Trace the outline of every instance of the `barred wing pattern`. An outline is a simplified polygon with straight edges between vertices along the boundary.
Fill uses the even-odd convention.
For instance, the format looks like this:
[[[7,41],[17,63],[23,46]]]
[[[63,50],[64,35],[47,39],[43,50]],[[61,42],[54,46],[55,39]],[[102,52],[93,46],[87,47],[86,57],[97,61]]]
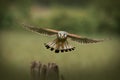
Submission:
[[[49,35],[49,36],[57,34],[59,32],[56,30],[44,28],[35,27],[30,25],[27,25],[23,23],[22,25],[26,28],[34,32],[36,32],[40,34],[42,34]]]
[[[70,40],[76,41],[82,43],[93,43],[102,42],[104,40],[91,39],[84,37],[83,37],[73,34],[68,33],[68,37],[72,39]]]

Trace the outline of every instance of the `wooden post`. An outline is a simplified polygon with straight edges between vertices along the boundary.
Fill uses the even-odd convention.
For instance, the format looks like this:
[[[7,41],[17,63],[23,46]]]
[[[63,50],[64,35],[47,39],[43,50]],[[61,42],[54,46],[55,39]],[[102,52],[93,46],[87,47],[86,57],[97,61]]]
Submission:
[[[62,77],[58,77],[60,76],[59,73],[59,69],[58,65],[57,65],[54,63],[48,63],[48,65],[43,64],[40,62],[38,62],[38,63],[34,61],[33,63],[32,61],[31,70],[31,79],[33,80],[64,80],[62,75]],[[61,78],[62,79],[60,79],[60,78]]]

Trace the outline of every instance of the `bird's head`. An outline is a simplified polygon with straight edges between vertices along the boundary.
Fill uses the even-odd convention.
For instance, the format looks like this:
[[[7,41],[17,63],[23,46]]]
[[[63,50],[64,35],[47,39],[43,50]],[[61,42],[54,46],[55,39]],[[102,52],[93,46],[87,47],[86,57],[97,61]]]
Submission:
[[[63,39],[67,38],[67,32],[63,31],[59,31],[58,34],[58,38]]]

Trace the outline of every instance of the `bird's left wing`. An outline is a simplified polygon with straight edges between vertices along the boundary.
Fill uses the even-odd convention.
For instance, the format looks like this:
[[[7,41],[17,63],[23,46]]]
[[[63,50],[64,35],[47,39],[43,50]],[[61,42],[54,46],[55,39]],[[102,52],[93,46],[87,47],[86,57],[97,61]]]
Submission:
[[[25,25],[27,24],[22,23],[23,26],[28,29],[32,31],[36,32],[40,34],[50,35],[54,35],[58,33],[58,31],[56,30],[46,28],[42,28],[36,27],[29,25]]]
[[[91,39],[84,37],[73,34],[68,33],[68,37],[72,39],[70,40],[76,41],[82,43],[93,43],[102,42],[104,40]]]

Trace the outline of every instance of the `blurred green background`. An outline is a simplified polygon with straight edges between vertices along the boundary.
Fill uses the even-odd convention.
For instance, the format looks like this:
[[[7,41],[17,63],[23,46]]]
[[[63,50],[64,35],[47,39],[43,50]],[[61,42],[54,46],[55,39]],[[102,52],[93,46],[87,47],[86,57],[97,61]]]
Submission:
[[[120,37],[119,39],[120,31],[120,11],[119,9],[120,5],[120,1],[116,0],[10,0],[1,0],[0,3],[0,59],[0,80],[30,80],[30,65],[32,61],[41,61],[41,62],[46,64],[49,62],[54,62],[58,64],[59,65],[61,74],[63,74],[65,78],[65,80],[119,80],[120,78],[120,56],[119,43]],[[96,44],[79,44],[75,42],[71,41],[69,42],[74,46],[76,46],[76,50],[72,52],[57,54],[54,53],[49,50],[45,49],[44,44],[45,43],[50,41],[54,39],[56,37],[48,37],[40,35],[30,32],[26,30],[19,24],[17,23],[23,23],[23,22],[41,27],[50,28],[60,30],[64,30],[68,32],[73,33],[80,35],[87,36],[93,38],[111,38],[111,40],[106,40],[105,42]]]

